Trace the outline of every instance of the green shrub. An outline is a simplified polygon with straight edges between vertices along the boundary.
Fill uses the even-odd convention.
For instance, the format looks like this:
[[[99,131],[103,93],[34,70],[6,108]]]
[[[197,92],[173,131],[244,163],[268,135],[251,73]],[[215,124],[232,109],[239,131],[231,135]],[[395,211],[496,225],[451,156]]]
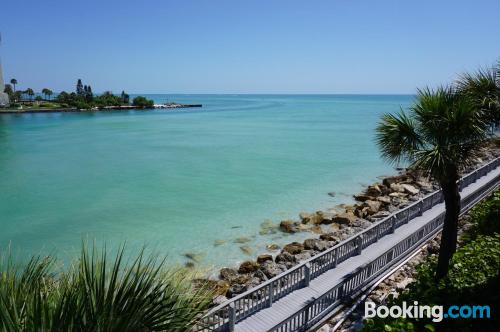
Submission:
[[[129,263],[125,263],[122,248],[114,259],[110,259],[105,250],[88,249],[84,247],[79,260],[70,268],[64,271],[57,271],[55,261],[51,258],[34,257],[24,267],[14,263],[9,253],[0,260],[0,331],[156,331],[187,331],[195,323],[197,318],[210,304],[212,293],[210,289],[202,287],[195,290],[188,281],[190,276],[185,270],[172,270],[164,269],[164,260],[159,260],[156,256],[145,257],[142,252]]]
[[[480,234],[488,235],[492,235],[496,233],[500,233],[500,190],[496,190],[490,197],[479,203],[469,212],[470,220],[474,226],[464,234],[463,239],[466,241],[470,241]]]
[[[133,106],[135,106],[143,108],[149,108],[153,107],[154,103],[154,101],[153,100],[149,100],[142,96],[138,96],[133,99]]]
[[[457,250],[451,261],[449,275],[438,283],[434,276],[437,262],[436,257],[431,257],[417,267],[416,281],[409,285],[407,289],[400,294],[397,299],[389,299],[387,306],[400,305],[404,300],[408,303],[418,302],[424,305],[442,305],[446,308],[452,305],[489,305],[493,310],[500,307],[500,281],[499,277],[500,265],[500,233],[493,236],[478,235],[476,239]],[[414,331],[428,331],[432,326],[438,331],[487,331],[495,328],[493,319],[445,319],[437,324],[430,319],[407,319],[375,318],[364,323],[363,331],[407,331],[411,329],[405,324],[410,323]]]

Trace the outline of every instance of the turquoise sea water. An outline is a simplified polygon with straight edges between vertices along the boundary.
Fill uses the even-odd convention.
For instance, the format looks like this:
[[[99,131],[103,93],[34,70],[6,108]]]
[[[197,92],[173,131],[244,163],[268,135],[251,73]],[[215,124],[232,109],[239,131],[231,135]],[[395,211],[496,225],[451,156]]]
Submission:
[[[288,236],[281,234],[259,235],[260,223],[269,219],[275,222],[287,218],[296,218],[299,212],[326,209],[351,200],[351,195],[381,176],[395,171],[381,160],[374,143],[374,129],[381,113],[397,111],[411,102],[412,96],[267,95],[149,95],[157,102],[171,101],[204,104],[202,109],[104,112],[95,113],[0,115],[0,248],[6,248],[10,243],[14,250],[24,255],[35,253],[53,253],[65,259],[76,255],[82,239],[96,239],[112,248],[124,242],[133,250],[144,245],[161,254],[167,254],[172,262],[185,263],[184,253],[193,252],[203,256],[202,266],[233,265],[248,257],[233,240],[239,237],[251,237],[251,242],[245,244],[255,249],[255,254],[264,252],[266,243],[282,244],[311,235]],[[214,246],[216,240],[228,240],[224,245]],[[330,197],[327,192],[335,192],[335,197]]]

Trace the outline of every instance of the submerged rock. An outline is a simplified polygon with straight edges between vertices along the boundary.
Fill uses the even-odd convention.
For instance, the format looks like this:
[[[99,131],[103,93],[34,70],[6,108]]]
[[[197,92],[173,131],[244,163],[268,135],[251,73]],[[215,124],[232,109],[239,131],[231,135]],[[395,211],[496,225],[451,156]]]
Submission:
[[[280,249],[280,246],[276,244],[269,244],[271,245],[267,245],[266,248],[268,250],[272,251],[276,251]]]
[[[239,247],[242,252],[248,255],[251,255],[253,252],[253,248],[249,246],[241,246]]]
[[[285,221],[281,221],[279,226],[282,231],[286,233],[295,233],[299,232],[299,223],[294,221],[288,220],[283,220]]]
[[[235,243],[241,244],[246,243],[251,241],[251,239],[247,237],[239,237],[235,239],[234,242]]]
[[[214,246],[219,246],[224,244],[228,241],[224,240],[215,240],[214,242]]]
[[[186,253],[185,252],[184,256],[193,261],[197,263],[201,262],[202,258],[203,260],[204,255],[202,254],[190,252]]]

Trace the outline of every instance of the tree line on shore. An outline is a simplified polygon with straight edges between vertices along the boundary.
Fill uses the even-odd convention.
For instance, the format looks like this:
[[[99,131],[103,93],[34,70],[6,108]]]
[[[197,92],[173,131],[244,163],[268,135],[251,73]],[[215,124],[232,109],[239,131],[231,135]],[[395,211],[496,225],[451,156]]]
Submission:
[[[40,106],[48,106],[64,108],[69,107],[81,109],[103,108],[113,106],[127,106],[131,105],[140,108],[149,108],[153,107],[154,102],[142,96],[136,96],[130,104],[130,96],[123,90],[120,95],[114,95],[111,91],[107,91],[100,95],[94,94],[90,85],[83,85],[82,80],[78,78],[75,91],[69,93],[63,90],[52,99],[53,91],[47,88],[41,89],[41,94],[37,95],[31,87],[24,90],[15,89],[18,82],[16,78],[10,79],[10,84],[6,84],[4,91],[9,97],[13,106],[20,106],[21,104],[32,103],[35,101],[39,103],[46,102]]]

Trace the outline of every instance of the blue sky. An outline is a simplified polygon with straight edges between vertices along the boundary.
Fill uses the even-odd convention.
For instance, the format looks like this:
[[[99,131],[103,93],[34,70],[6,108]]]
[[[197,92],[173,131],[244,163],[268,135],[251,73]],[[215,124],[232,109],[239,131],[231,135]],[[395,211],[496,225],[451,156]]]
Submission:
[[[139,1],[89,0],[83,1],[65,0],[25,1],[1,1],[0,28],[3,38],[1,53],[5,79],[17,78],[21,88],[31,87],[37,90],[47,87],[56,91],[73,89],[77,77],[92,85],[94,92],[109,89],[118,92],[124,89],[131,93],[414,93],[416,87],[445,83],[453,79],[457,73],[494,63],[500,56],[499,0],[422,0],[416,1],[374,0],[259,0]]]

